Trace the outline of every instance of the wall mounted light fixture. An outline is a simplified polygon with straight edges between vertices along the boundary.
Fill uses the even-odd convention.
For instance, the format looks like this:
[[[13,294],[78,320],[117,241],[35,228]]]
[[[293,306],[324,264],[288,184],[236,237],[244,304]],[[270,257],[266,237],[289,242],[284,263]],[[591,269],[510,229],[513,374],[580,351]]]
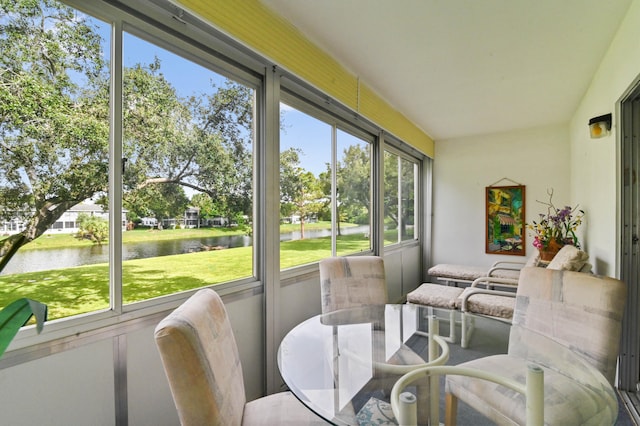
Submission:
[[[611,129],[612,121],[612,114],[611,113],[596,117],[589,120],[590,138],[600,138],[609,135]]]

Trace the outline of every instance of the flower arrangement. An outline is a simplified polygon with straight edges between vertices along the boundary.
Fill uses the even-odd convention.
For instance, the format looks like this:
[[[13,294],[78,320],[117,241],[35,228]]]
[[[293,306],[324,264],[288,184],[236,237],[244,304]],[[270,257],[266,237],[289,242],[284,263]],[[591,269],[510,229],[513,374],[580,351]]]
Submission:
[[[560,247],[569,244],[574,246],[580,248],[579,240],[576,234],[576,230],[581,223],[584,216],[584,211],[576,209],[578,206],[573,207],[567,206],[559,210],[552,202],[553,190],[549,194],[549,203],[539,202],[548,206],[547,214],[540,214],[540,221],[534,221],[526,226],[534,234],[533,246],[542,251],[548,248],[550,244],[556,244]]]

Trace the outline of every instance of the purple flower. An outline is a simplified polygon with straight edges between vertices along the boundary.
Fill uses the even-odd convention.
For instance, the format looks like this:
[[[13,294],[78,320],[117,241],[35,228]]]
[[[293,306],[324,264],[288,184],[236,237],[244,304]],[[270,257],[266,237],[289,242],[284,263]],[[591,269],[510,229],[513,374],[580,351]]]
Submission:
[[[533,233],[534,237],[533,246],[539,249],[547,247],[552,240],[556,240],[560,245],[572,244],[578,247],[580,246],[575,230],[582,222],[584,211],[568,206],[558,210],[553,204],[551,199],[554,192],[550,193],[549,203],[542,203],[548,206],[547,214],[539,213],[540,220],[527,225],[527,228]]]

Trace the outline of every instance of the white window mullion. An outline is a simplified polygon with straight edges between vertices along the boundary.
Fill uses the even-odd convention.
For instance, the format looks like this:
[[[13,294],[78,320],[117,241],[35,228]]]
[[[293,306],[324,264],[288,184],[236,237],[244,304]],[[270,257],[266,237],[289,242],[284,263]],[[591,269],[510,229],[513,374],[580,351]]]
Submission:
[[[419,194],[421,194],[420,189],[419,168],[417,163],[414,163],[413,167],[414,187],[414,200],[413,204],[414,214],[414,231],[413,233],[414,239],[418,239],[421,231],[419,218],[418,214],[419,210]]]
[[[282,301],[280,279],[280,184],[280,138],[279,134],[280,124],[280,71],[274,68],[271,72],[265,72],[265,85],[262,91],[264,95],[258,104],[260,107],[255,115],[261,117],[256,147],[258,176],[254,176],[256,192],[254,207],[254,218],[257,223],[254,256],[257,275],[264,287],[265,337],[265,358],[266,392],[270,394],[278,391],[280,384],[277,363],[277,351],[281,340],[282,318],[281,312],[284,306]]]
[[[109,142],[110,146],[109,167],[109,244],[110,308],[117,313],[121,313],[123,304],[122,291],[122,170],[123,166],[122,153],[123,123],[122,116],[123,94],[123,73],[122,58],[123,44],[122,21],[115,21],[112,27],[110,103],[110,135]]]
[[[331,147],[331,177],[332,181],[331,186],[331,212],[332,210],[331,219],[331,253],[334,258],[337,254],[337,238],[338,222],[340,219],[338,216],[339,209],[338,208],[338,201],[339,189],[337,186],[337,126],[332,124]]]
[[[398,175],[397,186],[398,184],[397,191],[398,196],[397,199],[397,217],[398,227],[397,238],[397,242],[402,242],[402,228],[403,224],[402,211],[402,199],[403,195],[402,188],[402,158],[399,156],[397,156],[397,177]]]

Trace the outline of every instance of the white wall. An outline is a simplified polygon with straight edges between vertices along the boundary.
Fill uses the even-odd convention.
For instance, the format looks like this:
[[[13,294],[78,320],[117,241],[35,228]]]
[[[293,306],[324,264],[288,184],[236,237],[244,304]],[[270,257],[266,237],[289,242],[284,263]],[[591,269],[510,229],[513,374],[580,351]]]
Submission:
[[[38,424],[54,426],[81,425],[109,426],[115,424],[114,398],[113,348],[110,340],[105,340],[15,366],[8,369],[0,370],[0,399],[2,406],[0,417],[0,425],[34,425]]]
[[[570,126],[572,177],[571,193],[574,200],[579,200],[588,213],[586,225],[585,250],[589,253],[596,272],[603,275],[618,276],[617,236],[620,226],[617,213],[620,200],[618,195],[619,161],[617,154],[619,143],[617,104],[621,97],[638,77],[640,73],[640,0],[634,0],[625,19],[601,64],[587,92],[573,117]],[[588,132],[588,120],[593,117],[612,112],[614,125],[610,136],[599,139],[590,139]]]
[[[619,142],[617,109],[620,99],[640,76],[640,0],[634,0],[619,30],[583,99],[569,124],[528,130],[450,140],[436,141],[434,174],[433,263],[462,263],[474,265],[486,265],[504,257],[484,254],[484,188],[504,176],[526,185],[526,209],[527,221],[531,221],[540,210],[535,199],[545,199],[546,188],[554,188],[556,205],[579,204],[586,214],[584,224],[579,232],[584,248],[589,254],[596,273],[618,277],[617,237],[620,226],[618,215],[619,201]],[[588,119],[610,112],[614,114],[614,125],[610,136],[599,139],[589,139]],[[527,255],[531,251],[530,238],[527,244]]]
[[[507,178],[526,186],[525,209],[527,223],[537,218],[538,213],[546,213],[546,208],[535,200],[548,201],[547,189],[554,189],[553,201],[556,206],[562,207],[570,202],[570,148],[568,128],[563,125],[439,141],[435,143],[432,259],[434,263],[458,263],[472,265],[487,266],[497,260],[522,260],[526,257],[485,254],[485,188],[497,182],[501,186],[516,185],[510,181],[500,179]],[[526,256],[532,252],[531,238],[526,235]]]
[[[384,255],[388,297],[389,303],[401,303],[406,299],[406,294],[419,286],[422,282],[422,276],[421,259],[422,251],[418,245],[406,247],[402,249],[386,250]]]

